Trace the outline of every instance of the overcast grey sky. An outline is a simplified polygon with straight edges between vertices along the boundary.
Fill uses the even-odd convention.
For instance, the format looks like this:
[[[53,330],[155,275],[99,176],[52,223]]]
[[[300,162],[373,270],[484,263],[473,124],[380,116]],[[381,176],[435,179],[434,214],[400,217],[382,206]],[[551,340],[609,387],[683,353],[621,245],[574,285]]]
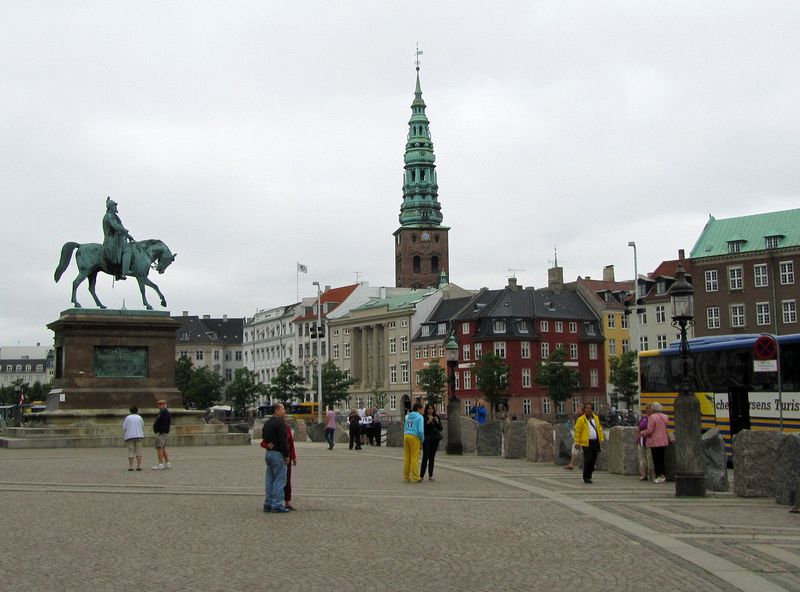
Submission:
[[[800,207],[800,61],[799,57],[800,5],[795,1],[546,2],[381,2],[48,2],[0,0],[0,196],[4,269],[0,301],[0,345],[50,343],[53,335],[44,327],[68,307],[75,262],[57,285],[52,277],[63,242],[102,242],[101,221],[107,194],[118,202],[120,217],[136,239],[161,238],[179,257],[166,274],[151,276],[166,294],[170,312],[238,316],[294,301],[296,261],[306,264],[310,273],[300,276],[301,296],[315,294],[311,281],[334,285],[353,283],[356,270],[373,285],[394,285],[393,232],[398,226],[405,140],[413,95],[415,43],[423,50],[421,78],[436,156],[444,223],[450,226],[450,280],[466,288],[501,287],[513,267],[521,285],[545,286],[555,244],[567,279],[600,275],[604,265],[615,264],[618,279],[633,278],[632,239],[638,243],[640,273],[692,247],[710,213],[719,218]],[[99,296],[108,307],[141,307],[135,280],[113,284],[104,274],[98,282]],[[84,306],[93,305],[84,282],[77,296]]]

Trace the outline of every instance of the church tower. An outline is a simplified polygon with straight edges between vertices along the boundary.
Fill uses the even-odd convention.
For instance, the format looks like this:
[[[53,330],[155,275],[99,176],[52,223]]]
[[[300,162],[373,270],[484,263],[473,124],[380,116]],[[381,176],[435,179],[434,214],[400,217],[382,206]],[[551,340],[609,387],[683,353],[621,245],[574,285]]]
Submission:
[[[404,160],[403,197],[399,218],[400,226],[394,233],[395,243],[396,286],[418,288],[439,286],[442,271],[449,275],[448,227],[441,225],[443,218],[438,200],[438,186],[434,152],[420,84],[418,56],[423,52],[417,51],[415,97],[411,105],[412,115],[410,120]]]

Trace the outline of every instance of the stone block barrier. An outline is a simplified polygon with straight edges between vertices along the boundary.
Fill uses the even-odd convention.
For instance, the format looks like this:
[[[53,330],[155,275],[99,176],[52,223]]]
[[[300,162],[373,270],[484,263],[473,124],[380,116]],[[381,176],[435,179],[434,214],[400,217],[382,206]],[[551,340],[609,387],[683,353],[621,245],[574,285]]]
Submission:
[[[526,422],[514,421],[507,421],[503,427],[504,445],[504,457],[511,459],[526,458],[527,454],[527,440],[528,434]]]
[[[775,495],[774,479],[775,467],[778,461],[777,452],[781,437],[780,432],[742,430],[733,437],[734,489],[735,496],[744,497],[771,497]]]
[[[477,427],[479,424],[474,420],[469,417],[461,416],[461,430],[463,449],[463,454],[475,454],[477,449]]]
[[[781,438],[777,450],[777,461],[774,474],[774,489],[775,501],[780,504],[794,505],[800,502],[800,434],[786,434]]]
[[[388,447],[403,447],[404,426],[402,422],[391,422],[386,429],[386,441],[385,445]]]
[[[554,463],[558,465],[566,465],[570,463],[571,457],[571,449],[574,442],[574,426],[564,423],[560,423],[553,426],[554,456]]]
[[[294,440],[297,442],[306,442],[308,435],[307,429],[307,425],[306,421],[302,420],[297,420],[293,435]]]
[[[706,488],[710,491],[728,491],[730,486],[729,484],[727,466],[727,456],[724,441],[719,430],[715,428],[706,431],[702,436],[702,440],[706,469]]]
[[[638,475],[638,456],[636,436],[637,429],[633,427],[614,426],[608,432],[607,448],[608,470],[612,474],[633,475]]]
[[[502,443],[502,427],[501,422],[491,421],[482,425],[478,425],[476,431],[477,435],[476,444],[477,454],[480,456],[500,456]]]
[[[306,429],[306,434],[309,439],[313,442],[325,442],[324,424],[320,423],[316,423],[309,425]]]
[[[527,438],[526,445],[526,456],[528,461],[535,462],[545,462],[550,463],[554,462],[554,437],[552,425],[547,421],[531,418],[526,423]]]

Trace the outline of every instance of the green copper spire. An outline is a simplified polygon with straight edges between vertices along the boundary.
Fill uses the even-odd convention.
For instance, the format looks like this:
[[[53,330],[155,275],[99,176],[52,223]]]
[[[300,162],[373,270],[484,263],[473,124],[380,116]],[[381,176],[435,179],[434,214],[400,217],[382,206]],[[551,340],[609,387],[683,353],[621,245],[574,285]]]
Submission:
[[[426,106],[422,96],[419,74],[419,59],[417,56],[416,66],[416,80],[415,97],[411,106],[412,112],[404,158],[405,166],[403,185],[403,202],[401,206],[399,218],[402,227],[440,227],[443,218],[438,200],[438,188],[434,154],[429,127],[429,121],[425,113]],[[417,50],[418,57],[423,52]]]

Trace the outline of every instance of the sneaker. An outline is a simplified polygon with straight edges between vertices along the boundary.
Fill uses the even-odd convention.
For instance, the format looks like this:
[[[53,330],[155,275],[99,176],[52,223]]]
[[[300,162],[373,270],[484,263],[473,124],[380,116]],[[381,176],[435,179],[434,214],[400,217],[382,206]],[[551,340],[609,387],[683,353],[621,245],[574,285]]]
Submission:
[[[141,467],[138,467],[134,470],[136,471],[140,471],[142,470]]]
[[[428,479],[428,481],[434,481],[434,477],[433,476],[429,476]]]
[[[165,468],[164,464],[159,464],[152,466],[152,470],[162,470]]]
[[[272,512],[272,510],[270,506],[264,505],[263,508],[263,512],[268,513]]]
[[[281,506],[279,507],[275,507],[271,508],[271,512],[274,513],[287,513],[291,511],[285,507]]]
[[[661,476],[654,479],[654,483],[659,483],[657,484],[664,483],[666,480],[664,476],[663,476]]]
[[[165,469],[169,469],[173,468],[170,462],[168,462],[164,464],[163,468]]]

